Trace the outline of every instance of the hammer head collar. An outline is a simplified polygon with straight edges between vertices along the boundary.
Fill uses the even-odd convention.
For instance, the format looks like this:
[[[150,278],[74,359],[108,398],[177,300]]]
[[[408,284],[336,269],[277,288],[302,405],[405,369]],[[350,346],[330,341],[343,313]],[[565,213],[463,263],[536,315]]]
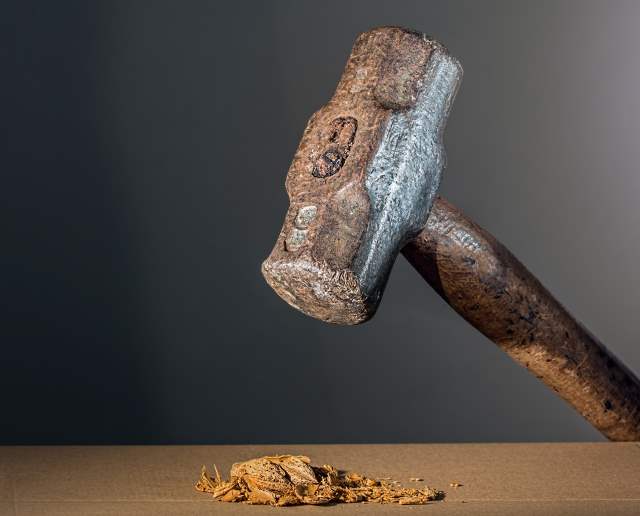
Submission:
[[[281,233],[271,254],[261,265],[264,278],[287,303],[311,316],[332,323],[357,324],[370,318],[376,311],[392,265],[400,249],[424,227],[439,185],[445,162],[442,133],[462,75],[462,68],[443,46],[423,34],[399,28],[383,27],[361,34],[357,39],[333,98],[310,118],[287,176],[286,183],[290,204]]]

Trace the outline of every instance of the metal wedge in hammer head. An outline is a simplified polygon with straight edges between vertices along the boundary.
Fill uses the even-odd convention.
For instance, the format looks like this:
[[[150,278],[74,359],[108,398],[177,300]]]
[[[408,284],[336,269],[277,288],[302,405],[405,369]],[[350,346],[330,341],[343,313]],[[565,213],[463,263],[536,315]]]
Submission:
[[[332,323],[353,324],[364,322],[374,314],[380,301],[391,267],[400,249],[420,232],[426,223],[445,165],[442,137],[447,118],[462,76],[462,68],[444,47],[426,35],[396,27],[382,27],[361,34],[357,39],[333,98],[310,118],[285,180],[290,204],[281,232],[271,254],[262,264],[263,275],[274,290],[290,305],[313,317]]]

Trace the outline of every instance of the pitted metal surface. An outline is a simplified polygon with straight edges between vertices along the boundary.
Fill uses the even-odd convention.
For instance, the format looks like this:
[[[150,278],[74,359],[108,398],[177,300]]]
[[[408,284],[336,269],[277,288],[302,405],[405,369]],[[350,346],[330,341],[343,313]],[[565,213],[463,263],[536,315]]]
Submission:
[[[356,324],[366,321],[375,313],[391,267],[401,247],[425,225],[445,164],[442,134],[462,73],[460,65],[440,44],[417,32],[395,27],[381,27],[361,34],[357,39],[335,93],[331,100],[311,117],[287,175],[286,185],[290,204],[278,241],[261,268],[265,279],[283,299],[306,314],[325,321],[341,324]]]
[[[379,147],[367,169],[365,185],[370,198],[371,213],[369,223],[353,268],[367,302],[373,305],[377,305],[393,262],[402,246],[417,235],[426,223],[428,215],[439,186],[446,161],[442,135],[462,74],[462,67],[439,45],[431,54],[423,79],[420,83],[417,98],[412,108],[393,112],[388,122]]]

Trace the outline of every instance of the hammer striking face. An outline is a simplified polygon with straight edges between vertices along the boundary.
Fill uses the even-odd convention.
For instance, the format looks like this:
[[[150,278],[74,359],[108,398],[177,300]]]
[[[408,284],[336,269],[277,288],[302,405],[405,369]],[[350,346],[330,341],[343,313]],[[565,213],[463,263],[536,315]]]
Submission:
[[[271,254],[262,264],[263,275],[275,291],[292,306],[311,316],[331,323],[354,324],[366,321],[375,313],[392,265],[400,249],[423,229],[439,185],[445,162],[442,134],[462,73],[460,65],[441,45],[424,35],[398,28],[385,27],[366,32],[358,37],[333,98],[310,118],[287,176],[286,183],[290,204],[281,233]]]

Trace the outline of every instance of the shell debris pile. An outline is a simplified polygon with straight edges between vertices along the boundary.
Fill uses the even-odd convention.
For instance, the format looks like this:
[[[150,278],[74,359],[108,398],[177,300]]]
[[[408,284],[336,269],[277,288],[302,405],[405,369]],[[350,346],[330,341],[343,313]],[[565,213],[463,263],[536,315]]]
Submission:
[[[384,479],[371,479],[357,473],[338,470],[330,465],[312,466],[309,458],[305,456],[281,455],[264,457],[233,464],[229,480],[223,480],[216,467],[214,477],[209,476],[204,465],[201,472],[201,476],[195,487],[199,491],[212,494],[214,499],[224,502],[239,502],[279,506],[369,502],[374,503],[397,503],[403,505],[425,504],[430,501],[444,499],[444,493],[429,487],[419,488],[405,488]]]

